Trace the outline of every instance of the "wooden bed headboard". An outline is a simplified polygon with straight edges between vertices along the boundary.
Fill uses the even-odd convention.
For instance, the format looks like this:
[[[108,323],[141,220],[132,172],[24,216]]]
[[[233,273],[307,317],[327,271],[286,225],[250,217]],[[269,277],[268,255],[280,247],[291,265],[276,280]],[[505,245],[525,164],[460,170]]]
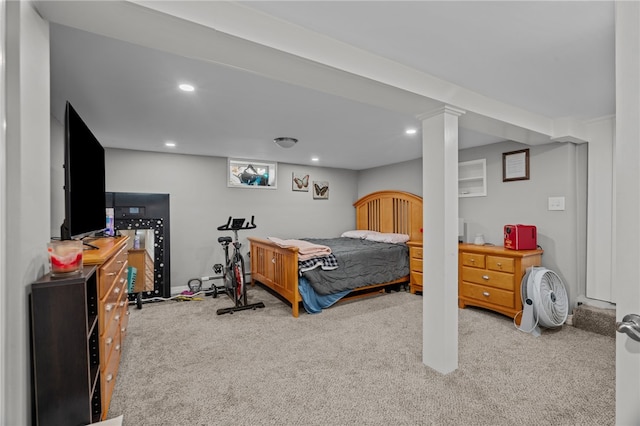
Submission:
[[[409,235],[411,241],[422,240],[423,214],[423,202],[421,197],[407,192],[386,190],[371,193],[361,198],[353,204],[356,209],[356,229],[371,230],[388,233],[401,233]]]

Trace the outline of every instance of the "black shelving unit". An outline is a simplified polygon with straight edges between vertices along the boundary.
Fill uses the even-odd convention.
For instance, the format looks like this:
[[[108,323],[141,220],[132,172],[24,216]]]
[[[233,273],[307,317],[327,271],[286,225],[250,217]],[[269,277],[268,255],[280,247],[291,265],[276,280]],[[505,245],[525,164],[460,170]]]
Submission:
[[[100,421],[102,412],[100,389],[100,364],[98,318],[98,302],[96,266],[84,266],[82,273],[62,278],[46,275],[31,285],[31,299],[32,371],[34,407],[33,424],[38,426],[53,425],[84,425]]]

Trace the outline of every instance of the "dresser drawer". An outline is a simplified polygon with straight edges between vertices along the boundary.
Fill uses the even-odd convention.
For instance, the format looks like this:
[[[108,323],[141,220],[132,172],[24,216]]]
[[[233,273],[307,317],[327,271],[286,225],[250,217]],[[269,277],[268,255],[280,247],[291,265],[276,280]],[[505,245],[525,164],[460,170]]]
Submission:
[[[410,257],[412,258],[423,259],[423,248],[421,247],[411,247],[410,250]]]
[[[120,273],[127,265],[127,260],[128,254],[124,247],[122,247],[119,252],[101,266],[99,272],[99,294],[98,298],[102,299]]]
[[[462,281],[460,292],[461,296],[497,305],[508,308],[515,308],[515,296],[513,292],[503,290],[486,286],[479,285]]]
[[[122,316],[120,320],[120,326],[121,342],[124,342],[126,336],[128,324],[130,313],[128,309],[128,305],[129,301],[126,297],[123,302],[124,306],[122,312]]]
[[[116,339],[116,335],[119,330],[119,326],[117,322],[111,321],[108,328],[103,335],[101,335],[99,339],[100,343],[100,353],[102,357],[105,361],[109,359],[111,351],[115,344]]]
[[[421,286],[423,285],[423,274],[420,272],[411,271],[411,277],[413,281],[413,284],[417,284]]]
[[[119,278],[126,273],[121,271],[116,280],[106,294],[104,298],[99,301],[99,315],[98,313],[99,330],[102,336],[110,325],[110,322],[119,309],[119,301],[122,295],[126,293],[126,279],[123,281]]]
[[[486,256],[486,268],[492,270],[511,273],[515,272],[515,260],[512,258],[492,256]]]
[[[122,319],[123,315],[123,310],[118,307],[119,302],[114,302],[113,304],[109,304],[105,305],[104,321],[101,326],[100,334],[101,338],[106,337],[110,335],[113,337],[111,333],[116,333],[119,329],[120,320]]]
[[[462,267],[462,280],[482,285],[505,289],[505,290],[514,291],[514,275],[512,274],[493,271],[482,269],[478,269],[470,267]]]
[[[106,418],[112,394],[114,388],[120,360],[121,350],[120,334],[117,334],[115,339],[113,345],[109,358],[105,361],[103,369],[101,369],[101,389],[103,412],[103,417]]]
[[[413,271],[422,271],[423,269],[423,260],[421,259],[410,258],[410,270]]]
[[[479,268],[485,268],[485,255],[473,253],[462,253],[462,265]]]

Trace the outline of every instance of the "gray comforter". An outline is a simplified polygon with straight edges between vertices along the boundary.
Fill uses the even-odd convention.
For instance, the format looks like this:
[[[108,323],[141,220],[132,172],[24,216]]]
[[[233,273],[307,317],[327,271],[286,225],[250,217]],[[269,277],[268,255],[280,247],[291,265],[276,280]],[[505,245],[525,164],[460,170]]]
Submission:
[[[317,268],[302,274],[310,283],[312,287],[318,294],[323,295],[331,294],[346,290],[351,290],[364,286],[385,283],[409,275],[409,262],[408,247],[404,244],[397,244],[383,243],[351,238],[337,238],[327,239],[305,238],[304,240],[317,244],[325,245],[330,247],[338,262],[338,269],[328,271]]]

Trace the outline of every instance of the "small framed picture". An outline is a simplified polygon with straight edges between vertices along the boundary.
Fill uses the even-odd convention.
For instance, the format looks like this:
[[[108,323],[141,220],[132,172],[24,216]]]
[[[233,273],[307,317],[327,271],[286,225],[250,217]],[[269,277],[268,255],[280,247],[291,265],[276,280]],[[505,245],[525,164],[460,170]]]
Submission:
[[[277,163],[260,161],[235,159],[228,158],[227,185],[229,187],[263,189],[277,189]]]
[[[508,152],[502,154],[503,178],[503,182],[522,180],[529,180],[529,149],[525,149],[521,150]]]
[[[329,182],[325,181],[314,181],[313,184],[313,198],[316,199],[328,199],[329,197]]]
[[[292,172],[292,191],[300,191],[309,192],[309,174]]]

